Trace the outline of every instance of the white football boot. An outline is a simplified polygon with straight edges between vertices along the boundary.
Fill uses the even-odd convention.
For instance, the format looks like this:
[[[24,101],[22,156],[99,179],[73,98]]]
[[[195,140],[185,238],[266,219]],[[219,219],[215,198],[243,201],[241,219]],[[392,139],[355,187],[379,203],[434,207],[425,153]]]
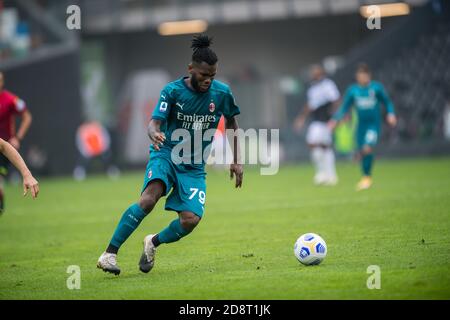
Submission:
[[[327,180],[327,176],[322,172],[318,172],[314,177],[313,181],[315,185],[319,186],[325,184]]]
[[[154,265],[156,251],[156,247],[153,245],[152,238],[155,236],[152,234],[145,237],[143,243],[143,252],[140,259],[139,263],[139,267],[140,271],[146,273],[150,272]]]
[[[117,275],[119,275],[121,270],[120,269],[117,264],[117,255],[115,254],[104,252],[100,257],[98,260],[97,264],[97,268],[101,269],[105,272],[108,272]]]
[[[330,175],[332,176],[328,176],[326,180],[324,181],[323,185],[328,186],[334,186],[338,184],[338,177],[335,175]]]

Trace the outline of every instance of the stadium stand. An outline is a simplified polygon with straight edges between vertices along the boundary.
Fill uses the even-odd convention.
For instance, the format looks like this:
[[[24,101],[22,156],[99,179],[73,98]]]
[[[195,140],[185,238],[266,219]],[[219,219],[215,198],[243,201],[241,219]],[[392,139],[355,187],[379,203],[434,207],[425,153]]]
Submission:
[[[5,75],[5,88],[18,95],[25,101],[33,116],[33,123],[27,136],[21,146],[21,152],[32,170],[40,171],[44,174],[54,174],[71,171],[75,164],[77,153],[75,145],[66,143],[73,140],[76,130],[81,121],[81,113],[79,51],[79,45],[74,33],[48,14],[38,1],[18,0],[1,0],[0,39],[0,69]]]
[[[425,138],[432,136],[438,137],[442,136],[442,121],[446,100],[449,94],[450,82],[450,23],[438,25],[435,33],[422,35],[414,46],[403,49],[401,54],[383,65],[376,73],[377,78],[385,85],[391,94],[403,121],[401,129],[404,139]]]

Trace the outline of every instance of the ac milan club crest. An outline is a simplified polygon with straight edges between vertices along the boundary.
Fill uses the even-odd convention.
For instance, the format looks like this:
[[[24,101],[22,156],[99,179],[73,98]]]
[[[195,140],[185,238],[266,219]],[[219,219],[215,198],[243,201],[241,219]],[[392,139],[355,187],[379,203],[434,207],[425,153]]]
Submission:
[[[213,101],[212,101],[209,106],[209,110],[210,112],[214,112],[215,110],[215,105]]]
[[[148,173],[148,178],[149,180],[152,176],[152,171],[151,169]]]

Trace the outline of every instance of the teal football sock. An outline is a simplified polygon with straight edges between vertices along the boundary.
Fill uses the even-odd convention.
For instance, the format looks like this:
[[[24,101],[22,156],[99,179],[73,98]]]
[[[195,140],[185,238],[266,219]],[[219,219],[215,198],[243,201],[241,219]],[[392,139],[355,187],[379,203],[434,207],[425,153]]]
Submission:
[[[139,225],[146,215],[144,211],[140,208],[138,204],[134,204],[127,209],[124,213],[116,229],[110,242],[110,246],[116,247],[118,249],[123,244]]]
[[[362,161],[362,169],[365,177],[366,176],[371,176],[372,169],[374,156],[371,152],[371,154],[367,154],[363,156]]]
[[[189,234],[191,231],[186,230],[182,227],[179,219],[175,219],[177,220],[172,221],[169,226],[160,232],[157,236],[160,243],[169,243],[174,242],[179,240],[183,237]]]

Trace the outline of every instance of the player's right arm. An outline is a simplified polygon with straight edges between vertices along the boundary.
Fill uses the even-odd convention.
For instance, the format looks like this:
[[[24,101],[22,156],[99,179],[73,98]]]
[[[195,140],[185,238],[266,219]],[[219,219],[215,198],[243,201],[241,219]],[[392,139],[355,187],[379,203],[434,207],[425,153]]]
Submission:
[[[303,127],[306,120],[310,113],[310,109],[308,104],[305,104],[305,105],[300,113],[296,118],[294,122],[294,129],[296,132],[300,132]]]
[[[337,112],[333,115],[332,119],[328,122],[328,127],[332,130],[334,130],[337,125],[339,121],[341,121],[348,112],[352,106],[354,102],[354,96],[352,91],[352,87],[351,87],[347,89],[347,90],[342,103]]]
[[[153,112],[151,120],[148,127],[148,135],[150,139],[155,150],[159,151],[161,146],[164,142],[166,138],[164,133],[161,130],[161,126],[168,118],[173,101],[172,96],[172,92],[168,84],[161,92],[160,98]]]
[[[39,192],[39,186],[37,181],[32,175],[30,171],[26,165],[23,159],[14,147],[10,144],[2,139],[0,139],[0,152],[6,156],[10,161],[18,170],[21,174],[23,178],[24,197],[27,193],[29,189],[33,198],[36,198]]]
[[[160,130],[162,122],[162,120],[155,119],[151,119],[151,120],[148,127],[148,135],[151,141],[154,148],[158,151],[160,150],[160,145],[164,144],[165,138],[165,134]]]

